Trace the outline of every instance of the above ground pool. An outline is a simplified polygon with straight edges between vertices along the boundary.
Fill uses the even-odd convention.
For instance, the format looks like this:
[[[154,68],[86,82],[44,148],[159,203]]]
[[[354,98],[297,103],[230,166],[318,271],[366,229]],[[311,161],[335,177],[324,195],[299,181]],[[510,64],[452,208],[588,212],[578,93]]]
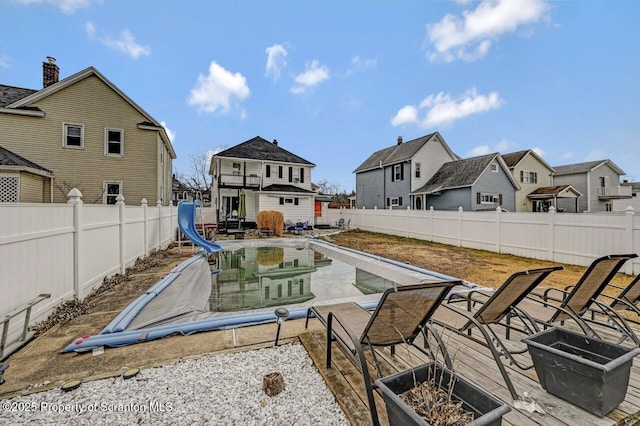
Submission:
[[[101,346],[118,346],[146,341],[178,333],[182,334],[275,321],[274,308],[287,307],[290,318],[303,318],[310,305],[354,301],[366,308],[374,308],[382,292],[391,287],[412,284],[456,280],[455,278],[318,240],[317,239],[279,239],[223,241],[219,243],[223,250],[209,255],[202,251],[175,268],[123,311],[97,335],[77,339],[62,352],[89,350]]]

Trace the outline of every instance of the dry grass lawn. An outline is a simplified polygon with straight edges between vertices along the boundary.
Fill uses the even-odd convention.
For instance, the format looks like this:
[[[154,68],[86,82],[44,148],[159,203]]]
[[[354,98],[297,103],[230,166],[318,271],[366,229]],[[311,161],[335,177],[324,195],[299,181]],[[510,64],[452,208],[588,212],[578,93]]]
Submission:
[[[524,270],[559,265],[557,263],[502,254],[429,242],[417,239],[399,237],[369,232],[355,230],[323,238],[336,244],[374,254],[466,280],[479,285],[497,288],[513,273]],[[542,284],[546,286],[562,288],[576,283],[587,268],[579,266],[563,265],[565,269],[551,274]],[[619,273],[613,281],[616,285],[625,286],[631,281],[632,277]],[[604,291],[608,294],[618,295],[619,291],[615,289]]]

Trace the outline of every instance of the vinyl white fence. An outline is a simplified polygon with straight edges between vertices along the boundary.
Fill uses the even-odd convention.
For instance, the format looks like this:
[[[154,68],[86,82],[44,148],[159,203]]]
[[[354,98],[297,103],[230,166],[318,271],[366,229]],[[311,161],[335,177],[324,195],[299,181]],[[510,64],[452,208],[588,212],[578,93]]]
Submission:
[[[551,213],[507,213],[499,211],[477,212],[421,210],[361,209],[329,209],[328,214],[333,225],[342,217],[351,229],[358,228],[363,230],[419,239],[462,247],[472,248],[567,264],[587,266],[596,258],[608,254],[640,253],[640,215],[636,215],[633,208],[629,208],[622,214]],[[634,259],[625,264],[622,271],[628,274],[640,274],[640,260]]]
[[[75,189],[70,192],[68,204],[0,204],[0,293],[0,314],[3,318],[9,313],[24,306],[27,302],[42,293],[52,296],[34,306],[31,315],[32,322],[43,320],[61,301],[76,296],[80,299],[84,298],[108,276],[123,272],[138,259],[157,249],[166,247],[176,239],[177,219],[177,208],[172,206],[148,206],[145,199],[140,206],[126,206],[123,199],[116,205],[87,205],[82,203],[80,192]],[[7,337],[7,345],[19,338],[23,330],[24,313],[11,319]]]

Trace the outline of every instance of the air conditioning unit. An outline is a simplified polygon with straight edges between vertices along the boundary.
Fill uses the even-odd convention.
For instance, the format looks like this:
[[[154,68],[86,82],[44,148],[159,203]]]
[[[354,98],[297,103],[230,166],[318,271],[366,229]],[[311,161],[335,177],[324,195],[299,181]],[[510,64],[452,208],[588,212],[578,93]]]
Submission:
[[[295,179],[294,177],[294,183],[299,183],[300,179],[296,177]]]

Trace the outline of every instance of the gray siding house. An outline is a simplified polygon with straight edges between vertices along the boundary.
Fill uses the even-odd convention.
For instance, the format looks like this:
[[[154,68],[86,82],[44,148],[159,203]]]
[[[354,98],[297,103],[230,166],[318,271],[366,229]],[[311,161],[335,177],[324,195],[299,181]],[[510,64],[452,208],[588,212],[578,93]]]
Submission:
[[[515,211],[515,195],[519,187],[499,153],[495,153],[487,155],[449,162],[443,165],[431,178],[425,185],[413,192],[412,196],[416,199],[422,198],[427,209],[431,207],[437,210],[457,210],[460,206],[466,211],[494,210],[499,206],[508,211]]]
[[[449,147],[439,133],[436,132],[404,143],[400,136],[395,145],[375,152],[362,163],[354,172],[356,176],[356,208],[400,208],[425,209],[423,198],[413,199],[412,191],[424,185],[443,164],[460,159]]]
[[[631,186],[621,185],[620,177],[626,173],[609,159],[602,160],[558,166],[554,166],[555,172],[553,176],[553,185],[570,185],[584,195],[579,197],[577,206],[573,206],[571,200],[558,199],[558,208],[570,210],[574,208],[579,212],[600,212],[613,211],[613,200],[622,199],[632,199]]]

